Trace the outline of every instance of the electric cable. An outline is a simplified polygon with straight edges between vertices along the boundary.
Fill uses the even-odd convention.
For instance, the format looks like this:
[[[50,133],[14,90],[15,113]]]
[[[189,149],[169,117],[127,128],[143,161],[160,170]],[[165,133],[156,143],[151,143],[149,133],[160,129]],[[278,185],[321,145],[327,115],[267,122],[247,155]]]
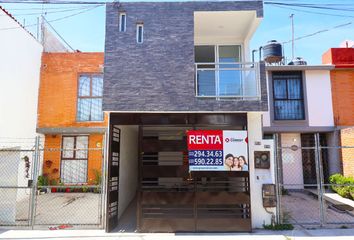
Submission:
[[[86,12],[90,11],[99,7],[103,6],[105,5],[99,5],[97,6],[97,5],[88,9],[86,9],[77,13],[72,14],[68,15],[66,15],[66,16],[51,20],[48,20],[48,22],[54,22],[62,20],[75,16],[79,15]],[[0,31],[15,29],[22,28],[22,27],[22,26],[17,26],[19,27],[12,27],[4,28],[0,28]],[[33,24],[31,24],[24,26],[23,27],[26,27],[24,28],[35,26],[37,26],[37,23]]]

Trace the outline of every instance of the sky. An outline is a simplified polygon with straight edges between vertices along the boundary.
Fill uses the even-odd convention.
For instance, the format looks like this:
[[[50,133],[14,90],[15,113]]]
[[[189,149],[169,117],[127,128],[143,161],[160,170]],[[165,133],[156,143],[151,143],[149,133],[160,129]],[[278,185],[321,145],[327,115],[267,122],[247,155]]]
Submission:
[[[264,9],[264,17],[261,23],[253,37],[251,43],[251,49],[257,49],[261,46],[265,45],[269,40],[276,40],[279,42],[285,42],[291,40],[291,25],[290,14],[294,14],[294,18],[295,38],[323,30],[331,29],[307,38],[295,41],[295,57],[302,57],[310,64],[321,64],[321,57],[324,52],[333,47],[337,47],[345,40],[354,40],[354,0],[343,0],[339,1],[333,0],[288,0],[288,2],[317,3],[326,3],[331,4],[335,3],[348,4],[348,9],[339,11],[297,8],[292,9],[276,7],[276,6],[265,4]],[[93,52],[104,51],[105,27],[105,6],[59,5],[46,5],[42,8],[42,4],[2,4],[2,6],[15,16],[18,21],[27,25],[29,30],[36,36],[37,26],[35,26],[38,18],[42,12],[46,12],[45,17],[61,36],[76,50]],[[291,43],[284,44],[286,57],[291,59]],[[343,24],[349,24],[343,27],[332,29],[334,27]],[[347,15],[345,16],[328,16],[324,14]],[[322,14],[309,13],[303,11],[309,11]],[[98,1],[96,0],[86,0],[89,1]],[[287,2],[283,0],[280,2]]]

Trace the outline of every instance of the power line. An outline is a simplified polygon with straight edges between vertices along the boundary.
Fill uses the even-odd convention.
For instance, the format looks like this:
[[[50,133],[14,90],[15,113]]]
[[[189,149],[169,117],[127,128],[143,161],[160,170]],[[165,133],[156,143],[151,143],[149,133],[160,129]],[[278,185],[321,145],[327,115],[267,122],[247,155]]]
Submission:
[[[94,2],[86,1],[66,1],[50,0],[46,1],[42,0],[38,1],[31,0],[27,1],[13,0],[14,1],[6,0],[0,0],[0,3],[5,3],[10,4],[8,3],[19,4],[45,4],[43,5],[52,4],[60,4],[81,5],[93,5],[109,3],[113,3],[113,1],[98,1]]]
[[[353,12],[354,10],[354,8],[348,8],[349,6],[352,7],[353,5],[346,4],[348,5],[343,6],[343,8],[338,8],[325,6],[320,4],[300,4],[290,3],[272,2],[264,2],[264,4],[273,5],[289,6],[293,7],[306,8],[311,8],[329,10],[342,11],[346,11]]]
[[[319,34],[322,33],[337,29],[339,28],[348,26],[353,24],[354,22],[349,22],[347,23],[342,24],[338,25],[337,25],[331,28],[325,29],[320,30],[309,34],[298,37],[294,39],[296,41],[306,38],[314,36]],[[286,44],[291,42],[293,40],[287,40],[289,41],[282,42],[282,44]]]
[[[350,15],[335,14],[320,12],[311,11],[300,9],[293,8],[291,7],[275,5],[270,5],[273,7],[281,8],[285,9],[289,9],[294,11],[306,13],[322,15],[333,16],[339,17],[343,17],[354,18],[354,16]]]
[[[97,5],[88,9],[86,9],[77,13],[72,14],[64,16],[64,17],[57,18],[57,19],[50,20],[47,22],[54,22],[66,19],[83,13],[90,11],[99,7],[103,6],[104,5],[99,5],[97,6]],[[22,28],[22,26],[17,26],[19,27],[0,28],[0,31],[10,30],[15,29]],[[37,23],[33,24],[31,24],[24,26],[25,28],[35,26],[37,26]]]
[[[34,13],[30,13],[16,14],[11,14],[11,15],[16,17],[19,16],[26,16],[35,15],[48,14],[57,13],[68,12],[77,11],[79,10],[91,8],[91,6],[88,6],[84,7],[79,7],[78,9],[78,7],[74,9],[70,9],[54,11],[50,11],[48,12],[46,11],[42,12],[44,11]],[[103,5],[102,3],[101,5]],[[5,16],[4,14],[3,16]]]
[[[47,24],[57,35],[72,51],[75,51],[75,49],[71,47],[71,45],[59,34],[56,30],[45,18],[46,17],[42,17],[42,18]]]

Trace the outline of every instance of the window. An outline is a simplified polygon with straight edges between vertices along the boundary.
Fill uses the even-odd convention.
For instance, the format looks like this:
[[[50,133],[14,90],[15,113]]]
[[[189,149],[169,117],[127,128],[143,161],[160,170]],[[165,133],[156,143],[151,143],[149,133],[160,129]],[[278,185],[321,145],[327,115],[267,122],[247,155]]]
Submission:
[[[304,108],[304,104],[302,84],[302,72],[279,72],[277,73],[273,73],[273,87],[274,109],[274,120],[305,120]]]
[[[63,149],[61,157],[61,181],[64,183],[86,183],[87,181],[88,144],[88,136],[64,136],[62,140],[62,147]]]
[[[241,45],[220,45],[216,46],[212,45],[203,45],[201,46],[195,46],[195,63],[197,63],[197,96],[238,96],[242,94],[242,84],[241,71],[237,70],[243,68],[239,63],[241,60]]]
[[[78,84],[79,86],[78,90],[77,119],[79,121],[102,121],[103,119],[102,105],[103,87],[103,76],[95,74],[96,75],[80,75]]]
[[[137,32],[136,34],[137,42],[138,43],[143,43],[143,24],[137,24],[137,30],[136,28]]]
[[[126,30],[126,13],[119,13],[119,31],[121,32],[125,32]]]

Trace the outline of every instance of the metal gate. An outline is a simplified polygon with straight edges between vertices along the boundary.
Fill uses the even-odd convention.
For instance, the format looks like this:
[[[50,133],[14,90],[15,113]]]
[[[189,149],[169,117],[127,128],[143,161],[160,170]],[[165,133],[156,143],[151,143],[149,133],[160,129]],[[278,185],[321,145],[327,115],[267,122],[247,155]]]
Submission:
[[[342,225],[348,227],[354,226],[354,181],[335,181],[336,176],[342,179],[346,179],[340,174],[346,166],[342,164],[345,159],[354,161],[354,146],[347,146],[329,145],[325,135],[317,133],[315,134],[301,134],[301,145],[295,144],[283,144],[280,134],[276,136],[276,164],[277,174],[278,210],[278,222],[283,223],[290,223],[294,225],[301,225],[307,227],[328,227]],[[339,173],[333,170],[335,164],[342,166]]]
[[[106,227],[106,232],[111,232],[114,228],[118,226],[118,216],[119,182],[119,173],[120,151],[121,133],[120,129],[113,125],[110,128],[109,138],[108,171],[108,185],[106,190],[107,192],[107,204]]]
[[[67,147],[56,144],[52,145],[45,142],[44,138],[35,137],[36,139],[1,140],[3,145],[0,149],[0,174],[3,178],[0,182],[0,226],[24,227],[54,230],[68,228],[103,228],[103,212],[102,171],[104,171],[103,162],[103,148],[93,148],[88,146],[74,146]],[[72,155],[72,159],[62,157]],[[81,183],[74,180],[78,178]],[[56,137],[58,141],[62,137]]]
[[[177,130],[169,129],[158,133],[141,128],[141,133],[140,178],[138,196],[138,230],[144,232],[189,232],[218,231],[222,232],[229,231],[251,231],[251,216],[249,178],[248,172],[189,172],[185,130]]]

